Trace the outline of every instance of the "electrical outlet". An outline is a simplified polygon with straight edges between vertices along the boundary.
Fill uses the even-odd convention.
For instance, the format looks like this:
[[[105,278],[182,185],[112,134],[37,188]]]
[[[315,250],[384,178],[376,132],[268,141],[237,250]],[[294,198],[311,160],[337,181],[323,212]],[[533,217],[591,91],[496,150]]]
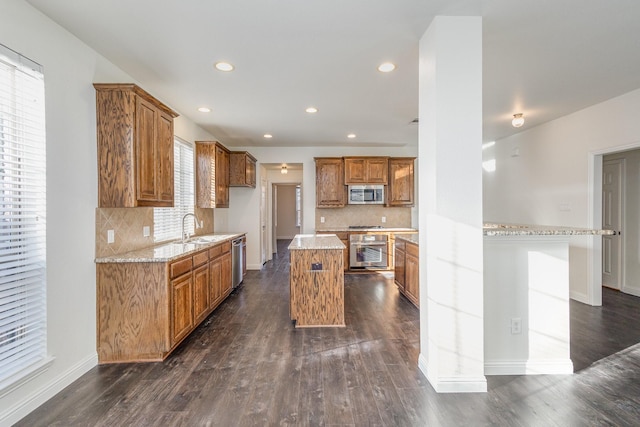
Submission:
[[[511,334],[519,334],[521,333],[522,323],[521,318],[512,318],[511,321]]]
[[[143,226],[143,237],[149,237],[150,235],[150,227],[148,226]]]
[[[381,222],[384,223],[386,223],[386,216],[382,216],[381,218]]]
[[[320,218],[320,222],[323,223],[325,223],[325,217],[321,216]]]
[[[110,244],[114,243],[115,239],[115,234],[114,230],[108,230],[107,233],[107,243]]]

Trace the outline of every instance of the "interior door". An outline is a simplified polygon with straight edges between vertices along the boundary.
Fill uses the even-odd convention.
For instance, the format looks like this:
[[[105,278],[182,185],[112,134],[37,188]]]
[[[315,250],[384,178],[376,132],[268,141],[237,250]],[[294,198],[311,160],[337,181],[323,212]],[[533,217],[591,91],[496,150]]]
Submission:
[[[260,230],[261,252],[261,264],[264,265],[267,259],[267,245],[268,241],[267,230],[267,182],[265,178],[261,178],[261,182],[260,217]]]
[[[624,159],[613,159],[603,161],[603,228],[617,231],[616,234],[611,236],[603,236],[602,285],[614,289],[621,290],[623,250],[621,233],[622,229],[624,209],[623,185]]]

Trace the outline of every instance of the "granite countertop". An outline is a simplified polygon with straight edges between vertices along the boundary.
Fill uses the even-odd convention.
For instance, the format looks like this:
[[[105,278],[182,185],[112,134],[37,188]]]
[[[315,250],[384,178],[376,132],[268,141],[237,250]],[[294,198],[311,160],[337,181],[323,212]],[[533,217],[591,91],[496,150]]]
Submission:
[[[418,245],[419,243],[419,234],[415,233],[413,234],[405,234],[396,236],[396,240],[402,240]]]
[[[311,234],[299,234],[294,237],[288,248],[290,250],[324,249],[337,249],[341,250],[347,248],[336,235],[332,234],[319,235]]]
[[[143,262],[168,262],[189,254],[194,253],[223,242],[234,239],[247,233],[241,232],[235,233],[231,232],[229,233],[216,233],[192,237],[188,242],[183,244],[180,240],[171,242],[167,242],[154,246],[120,254],[97,258],[95,259],[95,263],[120,263]]]
[[[346,226],[340,227],[331,227],[323,229],[317,229],[316,232],[384,232],[407,233],[416,233],[419,231],[415,228],[397,227],[365,228],[350,228]]]
[[[614,231],[610,230],[590,229],[567,227],[537,225],[485,223],[483,226],[483,232],[484,236],[546,236],[567,236],[590,235],[613,235]]]

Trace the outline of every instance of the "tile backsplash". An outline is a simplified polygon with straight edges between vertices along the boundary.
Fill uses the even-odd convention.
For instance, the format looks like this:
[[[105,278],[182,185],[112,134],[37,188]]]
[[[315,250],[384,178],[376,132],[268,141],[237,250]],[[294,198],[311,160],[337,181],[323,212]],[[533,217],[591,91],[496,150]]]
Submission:
[[[96,257],[110,256],[154,245],[154,221],[153,208],[147,207],[140,207],[136,208],[96,208]],[[196,234],[205,234],[213,232],[213,209],[200,209],[196,208],[195,213],[197,217],[203,221],[203,229],[196,229]],[[108,230],[114,230],[114,242],[110,244],[106,242]],[[147,238],[143,236],[143,226],[149,226],[151,233]]]
[[[349,205],[342,208],[336,208],[316,209],[315,228],[320,230],[325,229],[330,229],[334,227],[345,227],[351,225],[371,225],[375,226],[380,225],[386,227],[411,227],[411,208],[392,207],[394,208],[372,205]],[[386,217],[386,222],[382,223],[382,217]],[[324,217],[324,223],[321,222],[321,217]]]

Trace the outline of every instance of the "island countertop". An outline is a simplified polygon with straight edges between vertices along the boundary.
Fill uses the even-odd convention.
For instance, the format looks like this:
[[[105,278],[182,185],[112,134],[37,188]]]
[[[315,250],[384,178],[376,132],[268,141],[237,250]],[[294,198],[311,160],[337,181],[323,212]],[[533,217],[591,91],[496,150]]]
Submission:
[[[484,236],[568,236],[591,235],[613,235],[615,231],[609,230],[554,226],[517,224],[485,223],[483,226],[483,232]]]
[[[215,245],[226,241],[231,240],[246,234],[245,232],[216,233],[205,235],[192,237],[186,244],[179,241],[167,242],[153,246],[120,254],[96,258],[94,262],[98,264],[105,263],[121,263],[144,262],[167,262],[204,249],[208,246]]]
[[[300,234],[295,236],[288,247],[289,250],[303,250],[316,249],[331,250],[333,249],[340,250],[347,248],[335,234],[326,234],[322,235],[308,234]]]

